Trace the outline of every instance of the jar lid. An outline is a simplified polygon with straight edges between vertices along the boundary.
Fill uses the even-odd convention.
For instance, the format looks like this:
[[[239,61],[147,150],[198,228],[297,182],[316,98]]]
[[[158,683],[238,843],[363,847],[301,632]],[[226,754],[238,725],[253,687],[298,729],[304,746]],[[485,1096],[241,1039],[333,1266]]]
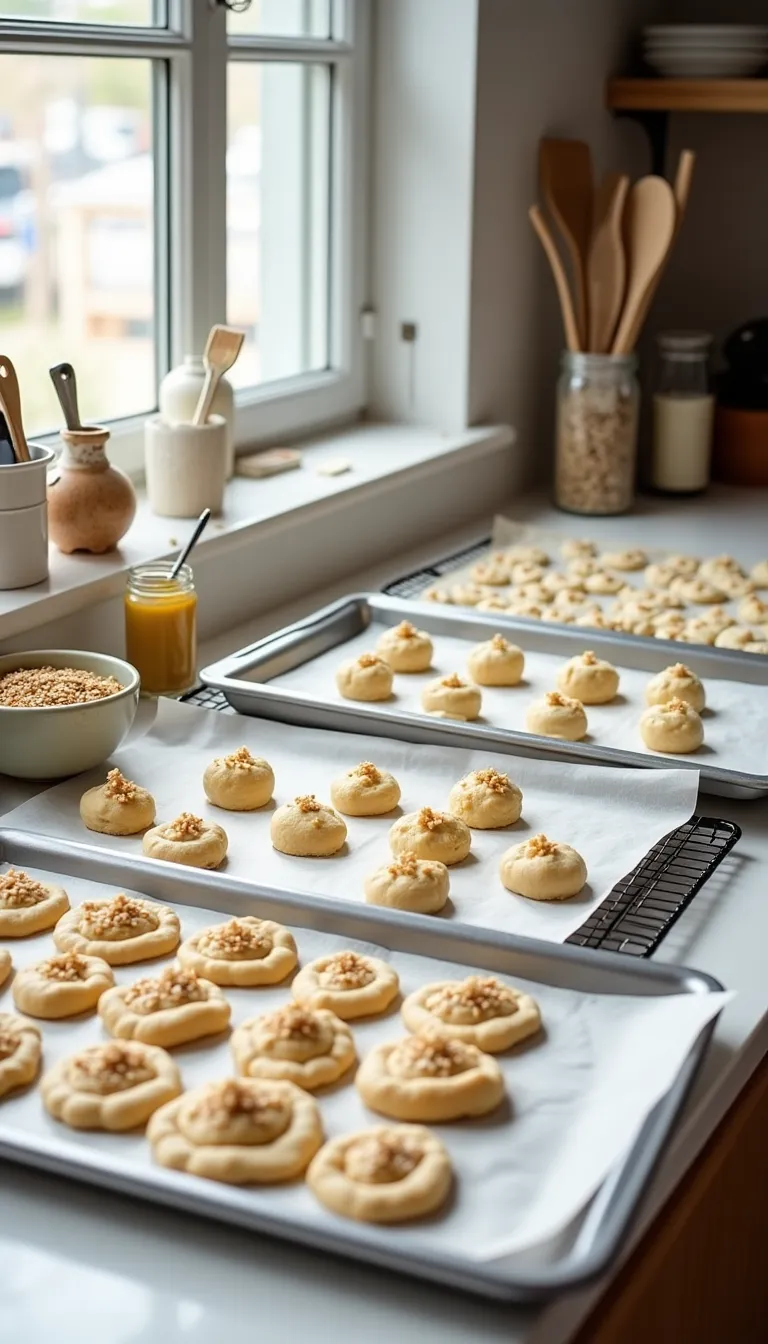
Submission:
[[[692,354],[705,353],[712,346],[713,338],[711,334],[703,331],[671,331],[659,333],[656,338],[659,348],[666,353],[677,354]]]

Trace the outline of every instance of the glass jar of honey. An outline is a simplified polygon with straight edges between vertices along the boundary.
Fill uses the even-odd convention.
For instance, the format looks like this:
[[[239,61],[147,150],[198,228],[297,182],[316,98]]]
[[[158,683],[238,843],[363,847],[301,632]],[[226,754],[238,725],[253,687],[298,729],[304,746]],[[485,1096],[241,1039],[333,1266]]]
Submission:
[[[148,696],[179,695],[192,688],[196,681],[197,640],[196,627],[197,600],[191,567],[184,565],[176,577],[170,577],[174,562],[157,562],[132,568],[129,572],[125,603],[126,656],[139,672],[141,679],[141,693]]]

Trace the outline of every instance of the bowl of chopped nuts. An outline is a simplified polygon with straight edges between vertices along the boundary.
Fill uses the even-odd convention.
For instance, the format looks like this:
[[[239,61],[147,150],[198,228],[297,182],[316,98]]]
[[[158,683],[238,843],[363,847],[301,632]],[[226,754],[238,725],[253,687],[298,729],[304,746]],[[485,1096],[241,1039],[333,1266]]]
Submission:
[[[133,665],[109,655],[73,650],[40,650],[0,656],[0,773],[19,778],[50,780],[76,774],[100,764],[121,744],[132,725],[138,705],[140,677]]]

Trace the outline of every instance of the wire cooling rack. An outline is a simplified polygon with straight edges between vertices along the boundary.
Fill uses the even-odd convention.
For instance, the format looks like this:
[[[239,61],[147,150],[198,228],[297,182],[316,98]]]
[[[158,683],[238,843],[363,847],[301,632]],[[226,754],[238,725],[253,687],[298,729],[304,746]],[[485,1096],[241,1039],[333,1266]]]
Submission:
[[[410,573],[386,585],[383,590],[387,595],[405,598],[417,598],[432,581],[439,579],[475,560],[484,557],[492,543],[491,537],[487,537],[429,566]]]

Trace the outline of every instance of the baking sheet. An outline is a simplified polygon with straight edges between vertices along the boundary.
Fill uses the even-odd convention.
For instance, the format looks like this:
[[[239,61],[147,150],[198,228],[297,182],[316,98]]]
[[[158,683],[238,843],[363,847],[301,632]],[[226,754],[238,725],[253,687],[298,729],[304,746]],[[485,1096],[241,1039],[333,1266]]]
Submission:
[[[499,1059],[510,1099],[493,1115],[474,1121],[433,1126],[450,1151],[458,1177],[456,1191],[444,1216],[395,1229],[358,1227],[325,1211],[301,1182],[275,1188],[239,1190],[154,1168],[147,1142],[138,1134],[76,1133],[46,1115],[35,1088],[4,1100],[0,1106],[0,1143],[21,1149],[35,1144],[55,1155],[57,1171],[84,1158],[111,1166],[124,1176],[168,1182],[208,1201],[206,1212],[245,1210],[285,1220],[318,1236],[341,1232],[402,1258],[453,1256],[483,1263],[518,1255],[548,1240],[571,1223],[628,1148],[656,1103],[671,1088],[701,1033],[732,996],[726,993],[666,993],[652,986],[646,970],[645,992],[635,995],[583,992],[516,977],[515,982],[538,998],[544,1022],[543,1035]],[[488,962],[464,966],[390,948],[386,942],[362,942],[294,924],[301,963],[349,947],[387,959],[399,974],[404,995],[429,981],[483,972]],[[219,1037],[174,1051],[186,1088],[233,1074],[227,1040]],[[97,1017],[85,1016],[67,1021],[41,1023],[45,1069],[73,1051],[107,1038]],[[330,1137],[381,1121],[361,1104],[353,1085],[331,1087],[319,1096],[325,1132]],[[227,905],[226,887],[211,908],[200,907],[194,872],[174,872],[175,889],[188,892],[190,904],[175,899],[185,937],[240,905]],[[286,987],[225,991],[233,1009],[233,1025],[290,1000]],[[386,1017],[352,1025],[360,1059],[375,1045],[405,1035],[396,1006]],[[115,887],[24,863],[25,871],[44,880],[60,880],[73,904],[111,894]],[[18,969],[55,951],[50,933],[27,940],[6,940]],[[171,957],[114,970],[117,984],[129,983],[171,962]],[[0,991],[0,1011],[13,1010],[8,987]]]
[[[365,875],[389,861],[388,831],[397,815],[427,806],[445,808],[451,786],[471,770],[491,765],[509,773],[524,791],[523,816],[515,825],[500,831],[473,831],[471,856],[450,870],[451,898],[443,919],[561,943],[586,920],[620,879],[629,872],[661,837],[688,820],[695,808],[698,778],[695,770],[654,772],[575,765],[446,747],[422,746],[218,714],[163,699],[149,733],[97,770],[62,783],[24,803],[5,817],[8,825],[137,856],[141,854],[141,838],[117,838],[86,831],[79,818],[79,800],[85,789],[103,780],[112,763],[154,794],[160,822],[187,810],[223,824],[231,842],[223,875],[361,903]],[[278,853],[270,846],[269,829],[273,805],[254,813],[223,812],[207,803],[202,787],[203,770],[212,758],[243,746],[269,759],[276,773],[275,806],[305,792],[328,802],[330,781],[362,760],[369,759],[395,775],[403,791],[399,810],[380,818],[346,818],[349,841],[340,855],[322,859],[295,858]],[[498,863],[505,849],[540,831],[575,846],[586,860],[590,878],[582,894],[570,901],[547,903],[528,901],[504,890],[497,875]]]
[[[270,687],[312,696],[328,703],[348,706],[377,715],[417,714],[433,721],[421,708],[421,691],[433,678],[455,672],[468,679],[467,656],[479,639],[440,634],[434,637],[435,650],[432,669],[425,673],[395,675],[393,697],[387,701],[371,703],[346,701],[335,688],[335,672],[342,661],[375,650],[376,642],[390,623],[377,619],[374,609],[371,625],[359,634],[315,658],[270,680]],[[686,760],[755,775],[765,773],[768,732],[768,689],[740,682],[706,677],[707,707],[703,715],[705,743],[697,752],[685,755]],[[567,660],[563,655],[532,650],[519,630],[506,636],[524,649],[526,661],[523,683],[511,688],[482,687],[482,715],[477,724],[527,733],[524,714],[532,701],[557,688],[556,676]],[[652,674],[615,662],[620,672],[619,694],[609,705],[585,705],[589,732],[583,743],[639,753],[659,760],[659,754],[646,749],[637,726],[645,705],[644,692]],[[592,648],[596,642],[587,629],[574,653]],[[675,660],[659,647],[656,670],[661,670]],[[480,613],[484,621],[493,624],[493,613]],[[664,757],[673,766],[678,757]],[[678,658],[685,662],[684,648]]]

